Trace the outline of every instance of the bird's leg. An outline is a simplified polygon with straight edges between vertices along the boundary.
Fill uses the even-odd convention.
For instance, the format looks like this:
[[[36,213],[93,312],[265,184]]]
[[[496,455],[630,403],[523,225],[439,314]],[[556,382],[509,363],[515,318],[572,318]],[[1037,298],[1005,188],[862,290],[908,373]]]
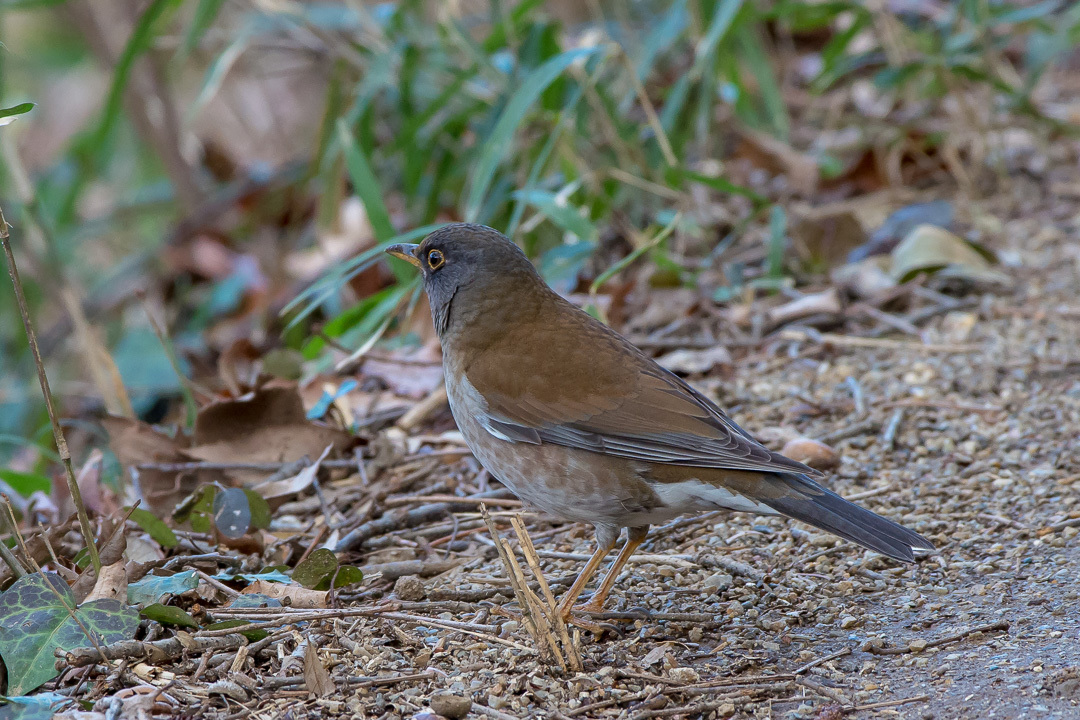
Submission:
[[[591,612],[598,612],[602,610],[606,600],[623,568],[632,555],[645,540],[649,530],[648,526],[642,527],[630,527],[627,531],[627,539],[602,581],[600,586],[585,605],[578,609]]]
[[[570,618],[574,604],[586,585],[594,575],[606,556],[615,545],[618,536],[617,530],[598,527],[596,532],[598,547],[563,598],[560,604],[559,613],[566,621]]]

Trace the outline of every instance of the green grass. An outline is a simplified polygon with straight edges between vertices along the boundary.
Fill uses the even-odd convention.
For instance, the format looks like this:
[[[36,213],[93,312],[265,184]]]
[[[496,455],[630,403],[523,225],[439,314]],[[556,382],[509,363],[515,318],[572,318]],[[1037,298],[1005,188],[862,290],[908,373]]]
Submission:
[[[75,284],[96,302],[125,275],[149,277],[184,206],[160,147],[140,136],[123,100],[138,64],[152,57],[170,94],[184,69],[203,63],[194,105],[180,110],[183,123],[229,87],[225,81],[266,44],[301,39],[330,66],[324,103],[309,109],[319,130],[286,188],[230,226],[228,241],[240,252],[269,237],[284,251],[304,245],[336,219],[342,199],[353,194],[364,203],[376,246],[330,268],[322,278],[300,292],[268,329],[324,369],[333,363],[325,337],[354,349],[393,331],[393,318],[417,301],[417,285],[407,268],[391,265],[396,283],[351,306],[342,288],[380,259],[387,243],[416,240],[448,220],[476,220],[506,231],[529,252],[553,285],[601,291],[600,285],[634,261],[656,263],[682,282],[694,282],[696,269],[715,261],[753,225],[768,239],[764,275],[774,287],[784,278],[785,216],[768,193],[701,170],[700,161],[725,159],[731,129],[743,126],[791,142],[808,120],[786,101],[789,87],[824,94],[865,77],[904,100],[939,103],[950,94],[981,87],[1018,115],[1039,116],[1031,94],[1052,62],[1080,43],[1080,9],[1071,3],[960,0],[943,17],[876,16],[861,2],[698,0],[628,3],[586,28],[561,26],[538,0],[527,0],[487,18],[439,18],[415,0],[377,6],[321,3],[255,6],[218,0],[154,0],[144,7],[111,67],[101,108],[85,123],[53,166],[36,172],[30,199],[15,193],[11,168],[0,168],[0,200],[39,272],[25,274],[35,312],[55,322],[56,284]],[[42,66],[60,74],[93,64],[89,42],[76,42],[50,0],[6,0],[0,14],[25,20],[47,43],[26,37],[19,52],[0,57],[0,104],[19,111],[38,94]],[[16,391],[32,373],[7,290],[0,290],[0,346],[5,358],[0,388],[0,432],[30,437],[43,416],[32,398]],[[721,241],[697,266],[671,258],[667,237],[697,227],[685,200],[696,187],[736,201],[743,217],[716,232]],[[177,308],[171,334],[193,339],[240,303],[242,288],[233,277],[208,290],[205,283],[178,284],[171,290]],[[811,81],[793,79],[789,48],[804,38],[817,38],[820,69]],[[652,241],[613,254],[605,244],[615,217]],[[122,272],[106,277],[82,261],[91,247],[128,258]],[[130,321],[119,314],[98,317],[112,349],[126,348]],[[206,198],[220,197],[231,186],[196,168],[196,183]],[[315,209],[279,223],[285,196],[309,200]],[[76,363],[61,368],[61,377],[81,377]],[[25,245],[31,232],[42,240],[36,247]],[[726,274],[741,283],[741,267]],[[34,123],[34,112],[16,122]],[[112,205],[100,210],[103,193]]]

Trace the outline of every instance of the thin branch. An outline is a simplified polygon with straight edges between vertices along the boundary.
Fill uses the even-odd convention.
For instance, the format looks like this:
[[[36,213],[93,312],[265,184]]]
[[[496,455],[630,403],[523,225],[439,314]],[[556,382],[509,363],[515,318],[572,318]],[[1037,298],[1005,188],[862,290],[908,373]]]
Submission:
[[[58,420],[53,402],[48,380],[31,320],[28,307],[10,242],[9,227],[0,208],[0,243],[3,247],[6,258],[9,275],[14,287],[17,303],[34,361],[58,452],[64,467],[69,490],[78,515],[81,530],[95,572],[101,573],[101,561],[94,540],[94,535],[73,468],[70,454],[63,431]]]

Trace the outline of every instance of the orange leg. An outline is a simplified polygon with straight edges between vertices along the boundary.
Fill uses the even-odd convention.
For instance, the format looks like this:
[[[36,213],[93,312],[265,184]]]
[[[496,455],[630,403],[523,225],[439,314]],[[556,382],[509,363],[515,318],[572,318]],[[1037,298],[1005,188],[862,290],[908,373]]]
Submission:
[[[629,559],[646,538],[649,528],[648,527],[628,528],[627,540],[609,569],[600,586],[585,605],[579,609],[592,612],[598,612],[602,610],[607,598],[623,568]]]
[[[585,586],[594,575],[606,556],[615,545],[614,538],[609,542],[602,542],[598,536],[598,547],[564,597],[559,607],[559,613],[565,620],[569,620],[575,602],[582,592]]]

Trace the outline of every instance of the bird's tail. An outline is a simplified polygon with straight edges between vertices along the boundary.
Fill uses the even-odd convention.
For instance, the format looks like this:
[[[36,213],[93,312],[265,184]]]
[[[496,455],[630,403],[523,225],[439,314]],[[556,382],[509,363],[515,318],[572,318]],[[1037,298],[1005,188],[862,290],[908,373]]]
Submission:
[[[899,561],[914,562],[914,549],[931,551],[936,549],[927,539],[915,532],[851,502],[828,490],[804,475],[789,473],[768,474],[766,482],[781,484],[785,487],[775,487],[759,500],[779,512]]]

